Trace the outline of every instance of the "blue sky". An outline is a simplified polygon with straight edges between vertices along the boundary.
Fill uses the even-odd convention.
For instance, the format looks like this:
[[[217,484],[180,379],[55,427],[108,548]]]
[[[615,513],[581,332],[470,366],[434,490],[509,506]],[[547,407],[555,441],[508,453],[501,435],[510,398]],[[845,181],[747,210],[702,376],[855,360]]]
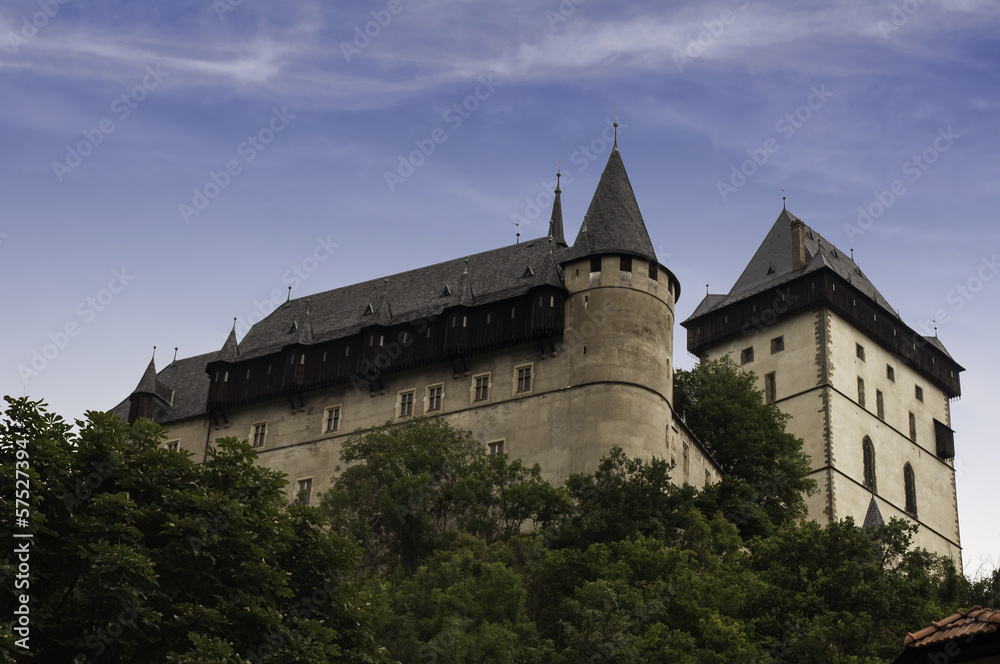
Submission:
[[[1000,9],[996,0],[907,0],[903,2],[659,2],[396,0],[361,2],[11,0],[0,7],[0,283],[5,303],[0,393],[42,397],[67,418],[112,407],[133,389],[156,344],[158,363],[219,349],[236,317],[241,334],[274,294],[300,296],[512,243],[518,220],[523,238],[545,235],[554,169],[562,162],[566,236],[574,238],[609,152],[606,128],[618,110],[620,149],[659,258],[682,280],[678,319],[686,319],[706,291],[727,292],[788,199],[788,208],[845,251],[852,248],[864,271],[912,327],[937,325],[941,339],[964,367],[962,399],[953,404],[962,535],[971,572],[987,557],[1000,564],[1000,534],[992,505],[1000,452],[995,431],[1000,314],[998,166],[1000,162]],[[690,367],[679,326],[675,351],[678,366]]]

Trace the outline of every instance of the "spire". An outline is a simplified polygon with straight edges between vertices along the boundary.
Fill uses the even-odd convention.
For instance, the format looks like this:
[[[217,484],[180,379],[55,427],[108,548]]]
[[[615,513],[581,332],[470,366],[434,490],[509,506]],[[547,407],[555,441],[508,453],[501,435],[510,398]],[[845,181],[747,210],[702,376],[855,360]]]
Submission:
[[[561,169],[557,171],[557,181],[554,193],[554,199],[552,211],[550,218],[548,237],[561,245],[565,246],[566,244],[564,236],[561,203],[561,188],[560,183],[561,173]]]
[[[232,362],[236,362],[239,357],[239,351],[235,328],[236,324],[234,317],[234,325],[220,351],[217,359],[221,361]]]
[[[619,151],[613,148],[601,177],[577,239],[562,262],[596,254],[622,254],[636,256],[652,261],[657,259]]]
[[[155,366],[155,346],[154,349],[154,354],[149,363],[142,377],[133,392],[133,394],[142,393],[157,394],[157,372]]]

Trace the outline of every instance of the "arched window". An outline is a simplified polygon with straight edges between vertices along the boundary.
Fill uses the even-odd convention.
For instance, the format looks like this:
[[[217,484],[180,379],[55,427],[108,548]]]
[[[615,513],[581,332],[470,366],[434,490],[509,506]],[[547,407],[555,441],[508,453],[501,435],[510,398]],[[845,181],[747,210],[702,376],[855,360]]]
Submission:
[[[863,481],[865,488],[874,493],[877,491],[875,467],[875,453],[873,444],[870,437],[866,436],[863,440]]]
[[[908,462],[904,467],[903,471],[904,477],[905,501],[905,510],[910,516],[917,517],[917,510],[914,473],[911,466]]]

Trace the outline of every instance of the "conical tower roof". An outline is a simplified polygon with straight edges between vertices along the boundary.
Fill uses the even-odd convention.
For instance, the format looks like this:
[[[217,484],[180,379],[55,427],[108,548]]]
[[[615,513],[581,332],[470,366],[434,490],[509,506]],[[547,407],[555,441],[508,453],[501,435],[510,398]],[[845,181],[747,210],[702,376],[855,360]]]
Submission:
[[[635,256],[658,262],[619,151],[616,145],[612,151],[587,212],[583,225],[573,245],[563,258],[562,263],[590,255],[613,254],[622,254]]]
[[[157,394],[157,372],[155,366],[155,358],[152,357],[144,373],[136,387],[133,391],[133,394],[142,393]]]
[[[239,358],[239,351],[234,322],[234,326],[220,351],[217,359],[221,361],[232,362],[236,362]]]
[[[566,246],[563,225],[563,219],[561,205],[561,188],[560,184],[561,172],[557,172],[557,183],[554,192],[554,200],[551,214],[548,234],[556,243],[562,246]]]

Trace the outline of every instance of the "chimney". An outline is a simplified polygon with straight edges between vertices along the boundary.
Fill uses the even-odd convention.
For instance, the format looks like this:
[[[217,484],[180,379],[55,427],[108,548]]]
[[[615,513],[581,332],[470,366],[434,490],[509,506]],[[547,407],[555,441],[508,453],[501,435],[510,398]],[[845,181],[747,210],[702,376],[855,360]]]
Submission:
[[[798,271],[805,267],[806,261],[805,238],[805,224],[798,218],[792,217],[791,225],[792,247],[792,265],[793,271]]]

